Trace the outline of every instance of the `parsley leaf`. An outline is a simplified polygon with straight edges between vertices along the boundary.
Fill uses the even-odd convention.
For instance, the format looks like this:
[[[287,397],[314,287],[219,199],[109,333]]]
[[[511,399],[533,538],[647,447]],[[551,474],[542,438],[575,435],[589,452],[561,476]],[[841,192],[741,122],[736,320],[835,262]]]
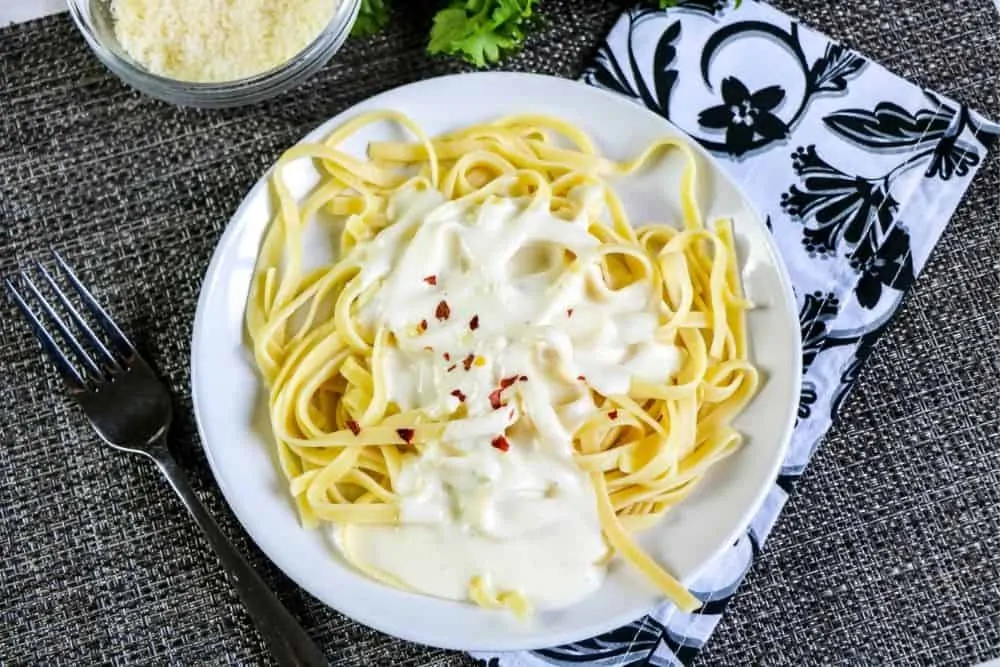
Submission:
[[[527,32],[537,20],[534,10],[538,0],[447,0],[446,6],[435,14],[427,50],[431,54],[441,54],[457,56],[478,67],[484,67],[499,60],[505,55],[523,44]],[[361,0],[358,16],[352,30],[352,36],[369,36],[381,31],[388,24],[393,0]],[[651,4],[662,9],[684,5],[690,0],[649,0]],[[735,0],[733,7],[739,7],[742,0]]]
[[[432,54],[456,55],[479,67],[498,61],[502,55],[520,46],[525,38],[525,30],[533,20],[533,10],[536,0],[451,0],[450,4],[435,15],[428,50]]]
[[[388,24],[390,12],[389,0],[362,0],[357,19],[351,31],[351,36],[370,36],[380,31]]]

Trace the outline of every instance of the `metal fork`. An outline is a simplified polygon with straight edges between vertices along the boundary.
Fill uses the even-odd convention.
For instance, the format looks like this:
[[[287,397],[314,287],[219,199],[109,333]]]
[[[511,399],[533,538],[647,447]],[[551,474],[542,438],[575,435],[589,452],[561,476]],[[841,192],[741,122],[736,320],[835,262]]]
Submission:
[[[55,263],[98,326],[103,338],[93,330],[43,264],[36,261],[37,273],[54,296],[71,323],[62,318],[25,271],[17,279],[4,281],[13,300],[30,325],[34,334],[63,379],[71,395],[81,407],[102,440],[115,449],[145,456],[155,463],[202,530],[215,551],[256,626],[280,665],[313,667],[328,664],[323,653],[221,531],[213,518],[196,496],[181,469],[167,450],[166,437],[172,415],[171,401],[166,388],[130,342],[58,253],[53,251]],[[49,331],[55,329],[69,351],[68,356]],[[29,305],[29,300],[36,302],[42,312],[42,317]]]

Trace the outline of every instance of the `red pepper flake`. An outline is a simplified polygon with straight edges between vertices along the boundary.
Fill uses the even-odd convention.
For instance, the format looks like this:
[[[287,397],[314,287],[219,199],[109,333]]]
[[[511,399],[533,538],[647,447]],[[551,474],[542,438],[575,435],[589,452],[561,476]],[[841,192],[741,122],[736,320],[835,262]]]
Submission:
[[[436,275],[429,275],[423,279],[425,283],[426,283],[432,286],[436,286],[437,284],[437,279]]]
[[[499,388],[489,394],[489,398],[492,409],[497,410],[505,405],[502,400],[502,392],[517,382],[523,379],[527,380],[526,376],[518,376],[516,375],[501,379]]]
[[[519,381],[524,382],[528,381],[528,377],[525,375],[521,375],[518,379]]]
[[[451,358],[449,353],[446,352],[442,354],[445,361],[450,361]]]
[[[618,410],[616,409],[612,409],[614,410],[609,411],[608,416],[610,420],[617,420],[618,416]]]
[[[479,328],[479,315],[474,315],[469,323],[469,328],[474,331]]]
[[[586,382],[587,381],[585,376],[583,375],[579,375],[578,377],[577,375],[577,380],[582,382]]]
[[[360,426],[357,421],[351,420],[346,421],[346,425],[352,432],[356,436],[358,436],[361,430]]]
[[[451,395],[458,399],[461,402],[465,402],[467,397],[460,389],[456,389],[451,392]]]
[[[475,355],[470,353],[462,362],[463,366],[466,371],[470,370],[475,359]]]
[[[409,445],[413,439],[415,434],[413,429],[400,428],[396,430],[397,435],[405,442]]]
[[[495,448],[503,452],[509,451],[510,444],[504,435],[500,435],[491,440],[491,445]]]
[[[491,407],[495,410],[499,409],[504,406],[502,399],[502,389],[496,389],[489,394],[489,399]]]
[[[428,324],[426,318],[419,323],[417,328],[420,333],[426,332],[428,328]]]
[[[442,300],[437,306],[435,312],[435,316],[438,320],[442,321],[447,320],[450,316],[450,308],[446,301]]]
[[[574,312],[574,309],[572,308],[568,308],[566,312],[567,313],[567,317],[572,317]]]
[[[447,372],[451,372],[455,370],[457,368],[457,364],[453,364],[447,368]]]

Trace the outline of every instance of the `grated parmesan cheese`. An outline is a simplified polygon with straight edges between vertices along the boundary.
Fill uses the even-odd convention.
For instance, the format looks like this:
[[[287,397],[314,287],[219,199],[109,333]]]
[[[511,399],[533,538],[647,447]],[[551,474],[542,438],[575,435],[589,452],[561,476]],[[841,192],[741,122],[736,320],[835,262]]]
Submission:
[[[116,36],[127,53],[151,72],[174,79],[195,82],[218,82],[231,81],[262,73],[288,61],[312,42],[328,24],[339,0],[110,0]]]

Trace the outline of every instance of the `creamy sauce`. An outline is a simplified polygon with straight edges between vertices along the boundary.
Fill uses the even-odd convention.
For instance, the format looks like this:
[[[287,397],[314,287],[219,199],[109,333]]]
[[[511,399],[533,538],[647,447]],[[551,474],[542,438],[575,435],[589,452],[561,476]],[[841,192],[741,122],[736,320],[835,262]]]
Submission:
[[[475,208],[446,201],[434,191],[399,193],[389,208],[393,223],[356,251],[362,254],[362,282],[367,289],[358,315],[363,326],[390,331],[392,341],[378,353],[388,400],[404,411],[418,409],[433,419],[451,419],[443,437],[406,460],[396,487],[401,500],[401,526],[359,526],[352,528],[353,556],[423,592],[447,598],[466,599],[471,577],[485,576],[498,591],[518,590],[538,607],[563,607],[591,593],[601,583],[606,549],[595,510],[592,485],[572,461],[572,432],[596,410],[590,388],[604,395],[625,394],[633,377],[663,384],[680,368],[681,352],[671,344],[656,340],[659,302],[649,281],[638,281],[615,291],[607,288],[594,254],[599,241],[588,233],[586,218],[568,222],[518,200],[492,199]]]

